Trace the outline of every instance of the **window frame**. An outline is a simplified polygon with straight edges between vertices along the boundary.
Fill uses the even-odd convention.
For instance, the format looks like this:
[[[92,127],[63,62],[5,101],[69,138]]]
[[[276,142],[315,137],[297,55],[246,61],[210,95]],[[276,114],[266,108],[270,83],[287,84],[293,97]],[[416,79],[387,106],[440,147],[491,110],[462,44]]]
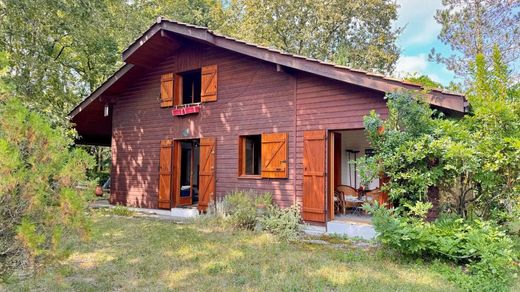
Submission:
[[[178,83],[180,87],[177,100],[174,99],[174,106],[180,107],[192,105],[196,105],[201,104],[202,100],[201,90],[200,89],[202,82],[202,71],[201,67],[196,69],[190,70],[177,73],[176,74],[180,80]],[[195,84],[194,77],[191,83],[192,85],[193,96],[191,97],[193,102],[188,103],[184,103],[184,96],[185,90],[184,86],[186,81],[186,77],[188,76],[192,77],[197,74],[198,76],[199,86],[199,90],[195,91],[194,82]],[[196,93],[195,92],[198,92],[198,96],[199,102],[194,102]]]
[[[239,135],[238,160],[238,178],[251,179],[262,179],[262,154],[261,150],[262,146],[262,138],[261,134],[250,134],[246,135]],[[254,136],[259,138],[258,144],[259,148],[258,167],[258,174],[246,174],[246,145],[247,138]]]

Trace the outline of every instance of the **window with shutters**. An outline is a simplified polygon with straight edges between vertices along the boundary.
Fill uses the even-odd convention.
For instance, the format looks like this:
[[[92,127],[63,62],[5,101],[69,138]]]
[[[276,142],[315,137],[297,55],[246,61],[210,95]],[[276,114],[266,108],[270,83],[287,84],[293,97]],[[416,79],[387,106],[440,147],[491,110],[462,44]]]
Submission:
[[[239,176],[260,176],[261,150],[261,135],[250,135],[248,136],[241,136],[239,142]]]
[[[287,160],[288,148],[288,133],[265,133],[261,135],[240,136],[239,143],[239,177],[276,178],[288,178],[288,164]]]
[[[196,107],[198,103],[216,101],[218,92],[217,85],[217,77],[218,69],[217,65],[211,65],[209,66],[205,66],[199,69],[178,73],[169,73],[161,75],[161,92],[160,90],[161,107],[169,107],[174,106],[177,108],[187,108],[186,106]],[[193,112],[185,112],[189,114]]]
[[[201,69],[187,72],[180,74],[182,77],[182,99],[180,99],[182,105],[197,103],[201,102]],[[179,105],[181,104],[176,104]]]

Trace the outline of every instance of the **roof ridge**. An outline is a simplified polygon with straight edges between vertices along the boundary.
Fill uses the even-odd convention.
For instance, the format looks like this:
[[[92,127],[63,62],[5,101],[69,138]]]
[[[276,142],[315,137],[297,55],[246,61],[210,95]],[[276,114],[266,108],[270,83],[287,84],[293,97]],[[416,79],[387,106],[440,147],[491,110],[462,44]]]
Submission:
[[[125,64],[81,102],[69,113],[70,118],[74,116],[95,99],[100,96],[114,84],[129,72],[139,67],[127,60],[133,53],[158,33],[162,36],[163,32],[170,32],[184,37],[191,38],[205,42],[211,45],[223,48],[271,63],[346,83],[353,84],[363,87],[383,92],[389,92],[402,89],[419,90],[428,90],[427,95],[430,104],[463,113],[467,111],[467,101],[463,94],[450,92],[440,88],[428,88],[416,83],[377,73],[333,63],[328,61],[320,60],[306,56],[294,54],[275,48],[270,48],[221,34],[202,26],[194,25],[174,20],[169,20],[158,16],[155,22],[122,52],[122,57]]]
[[[213,35],[213,36],[220,37],[254,47],[268,50],[280,54],[297,58],[303,59],[308,61],[320,63],[327,66],[332,66],[340,69],[347,70],[357,73],[362,73],[368,76],[378,77],[384,79],[395,82],[403,83],[404,84],[418,87],[423,90],[435,91],[446,94],[460,96],[464,96],[464,94],[452,91],[448,91],[443,88],[437,88],[439,87],[431,88],[427,87],[421,84],[397,77],[363,69],[351,67],[325,60],[318,59],[303,55],[291,53],[278,48],[268,47],[244,40],[235,38],[227,35],[222,34],[207,27],[198,25],[191,24],[176,20],[165,18],[160,15],[155,23],[160,24],[163,22],[168,22],[198,29],[202,29]]]

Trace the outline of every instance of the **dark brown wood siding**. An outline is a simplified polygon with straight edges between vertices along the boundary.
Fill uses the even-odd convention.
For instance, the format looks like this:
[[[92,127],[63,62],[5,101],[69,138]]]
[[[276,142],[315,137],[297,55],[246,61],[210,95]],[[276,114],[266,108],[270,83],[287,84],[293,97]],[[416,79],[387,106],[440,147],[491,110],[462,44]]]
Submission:
[[[384,118],[387,117],[388,111],[384,97],[384,93],[352,85],[306,73],[299,73],[297,76],[296,97],[297,95],[296,110],[296,137],[297,141],[296,146],[296,194],[297,200],[301,202],[303,191],[303,137],[305,131],[316,130],[320,129],[327,130],[338,130],[359,129],[363,129],[363,117],[374,110]]]
[[[363,116],[373,109],[386,116],[386,107],[382,93],[308,74],[293,72],[277,72],[276,65],[225,50],[200,44],[189,44],[158,65],[149,69],[120,95],[113,107],[112,130],[112,191],[111,202],[157,209],[160,141],[167,139],[184,139],[210,137],[216,138],[216,192],[218,198],[235,189],[253,189],[259,192],[271,192],[275,200],[282,206],[289,206],[297,199],[301,200],[303,171],[302,166],[303,131],[321,129],[347,129],[362,128]],[[160,75],[197,69],[209,65],[218,65],[218,101],[204,104],[199,114],[173,118],[170,108],[160,108]],[[250,179],[238,178],[238,150],[239,136],[273,132],[288,133],[288,179]]]
[[[254,189],[260,192],[271,192],[276,200],[283,206],[289,206],[294,200],[294,103],[295,76],[282,72],[277,72],[274,64],[261,61],[224,50],[201,45],[186,48],[166,60],[157,67],[149,70],[120,96],[114,106],[112,146],[113,166],[112,201],[135,206],[157,208],[159,151],[161,140],[168,139],[212,137],[216,138],[216,192],[219,197],[235,189]],[[160,74],[186,71],[214,64],[218,64],[218,101],[204,104],[200,114],[178,117],[172,117],[170,108],[160,108]],[[237,179],[237,167],[239,135],[260,134],[266,132],[289,132],[289,179]]]

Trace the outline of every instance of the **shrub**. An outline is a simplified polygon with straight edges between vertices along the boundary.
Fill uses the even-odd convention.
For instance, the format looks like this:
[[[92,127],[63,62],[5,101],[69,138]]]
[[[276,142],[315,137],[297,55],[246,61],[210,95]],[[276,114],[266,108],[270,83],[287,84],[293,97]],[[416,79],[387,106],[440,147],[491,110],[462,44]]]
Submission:
[[[296,204],[288,208],[282,208],[272,203],[272,197],[270,193],[265,193],[260,195],[252,191],[240,191],[236,190],[226,195],[223,200],[211,204],[208,212],[212,219],[211,222],[218,222],[223,221],[228,225],[234,228],[240,229],[257,230],[264,230],[278,236],[280,239],[289,241],[296,240],[301,230],[300,222],[301,224],[300,204]]]
[[[297,239],[301,231],[301,205],[297,203],[292,206],[288,208],[281,208],[276,205],[272,205],[268,206],[266,215],[259,218],[259,222],[263,229],[273,234],[278,236],[282,240],[292,241]]]
[[[14,98],[0,101],[0,248],[0,276],[5,278],[17,267],[37,266],[65,256],[69,251],[63,244],[65,237],[88,237],[89,223],[85,214],[87,196],[91,194],[92,188],[81,190],[77,186],[86,182],[86,169],[93,167],[93,161],[87,153],[79,149],[72,148],[73,138],[65,134],[67,129],[53,128],[46,119],[40,115],[30,111]]]
[[[378,240],[388,247],[394,249],[403,254],[411,256],[447,259],[465,267],[468,277],[457,277],[457,283],[467,290],[493,291],[500,290],[506,290],[517,270],[514,263],[515,257],[513,241],[495,224],[490,221],[475,220],[471,221],[453,217],[442,217],[433,222],[428,222],[424,220],[427,211],[431,204],[425,203],[412,206],[408,206],[409,210],[406,214],[400,209],[388,209],[380,207],[367,207],[374,216],[373,223],[378,234]]]
[[[384,120],[374,112],[364,118],[364,123],[368,139],[375,153],[371,159],[361,160],[357,163],[363,178],[364,169],[375,169],[389,178],[384,187],[388,192],[394,206],[422,201],[426,198],[434,204],[430,218],[436,217],[442,207],[465,218],[477,217],[505,223],[515,216],[514,211],[520,203],[520,98],[517,82],[510,78],[508,69],[503,62],[499,51],[496,47],[493,51],[493,64],[486,64],[484,56],[479,54],[472,69],[474,81],[466,95],[470,103],[470,113],[458,119],[449,119],[423,101],[424,95],[407,92],[396,92],[387,94],[388,115]]]
[[[247,229],[253,230],[257,222],[257,214],[256,212],[257,206],[270,206],[272,203],[271,195],[267,193],[260,195],[252,191],[242,191],[236,190],[226,195],[223,200],[223,206],[225,217],[225,221],[234,228]]]

